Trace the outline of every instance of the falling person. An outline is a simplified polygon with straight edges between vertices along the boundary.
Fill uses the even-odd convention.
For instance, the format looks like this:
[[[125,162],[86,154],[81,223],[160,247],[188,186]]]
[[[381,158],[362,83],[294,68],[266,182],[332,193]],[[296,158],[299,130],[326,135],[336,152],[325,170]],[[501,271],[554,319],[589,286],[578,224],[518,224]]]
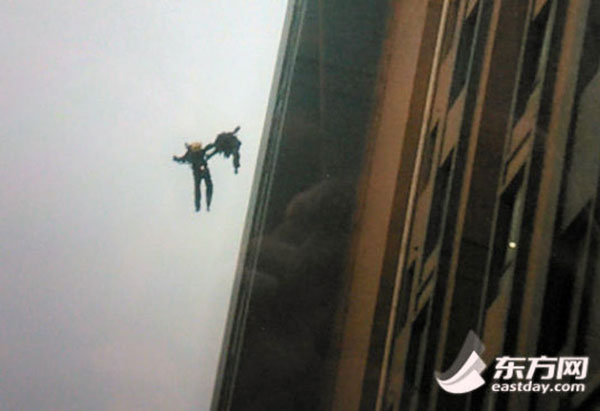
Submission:
[[[208,160],[217,153],[223,154],[227,159],[233,154],[233,161],[234,171],[237,175],[240,164],[240,149],[241,143],[235,134],[241,129],[238,125],[232,132],[224,132],[219,134],[216,138],[215,142],[207,145],[205,149],[207,153],[211,150],[214,150],[208,154],[206,158]]]
[[[173,161],[180,163],[189,163],[192,169],[194,180],[194,195],[196,212],[200,211],[201,207],[201,183],[203,180],[206,188],[206,197],[207,211],[210,211],[210,207],[213,191],[213,186],[211,177],[207,162],[206,153],[206,149],[203,149],[201,143],[185,143],[186,152],[182,157],[173,156]]]

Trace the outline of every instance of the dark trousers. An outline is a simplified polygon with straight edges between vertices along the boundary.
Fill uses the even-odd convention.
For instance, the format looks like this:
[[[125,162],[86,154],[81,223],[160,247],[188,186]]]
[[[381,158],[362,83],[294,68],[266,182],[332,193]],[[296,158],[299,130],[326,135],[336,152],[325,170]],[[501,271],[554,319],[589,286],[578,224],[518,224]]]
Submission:
[[[193,168],[194,176],[194,185],[195,203],[195,207],[196,211],[199,211],[201,207],[201,190],[200,186],[203,179],[206,187],[206,194],[207,210],[210,210],[210,206],[212,198],[213,190],[213,186],[211,176],[209,170],[206,168]]]

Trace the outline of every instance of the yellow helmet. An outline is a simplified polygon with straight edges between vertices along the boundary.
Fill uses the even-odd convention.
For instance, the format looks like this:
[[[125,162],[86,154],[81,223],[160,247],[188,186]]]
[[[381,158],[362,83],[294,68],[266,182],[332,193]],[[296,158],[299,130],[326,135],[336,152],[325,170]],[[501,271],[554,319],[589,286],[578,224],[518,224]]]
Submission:
[[[200,151],[201,151],[203,147],[201,142],[194,142],[192,143],[186,143],[185,145],[187,149],[193,152]]]

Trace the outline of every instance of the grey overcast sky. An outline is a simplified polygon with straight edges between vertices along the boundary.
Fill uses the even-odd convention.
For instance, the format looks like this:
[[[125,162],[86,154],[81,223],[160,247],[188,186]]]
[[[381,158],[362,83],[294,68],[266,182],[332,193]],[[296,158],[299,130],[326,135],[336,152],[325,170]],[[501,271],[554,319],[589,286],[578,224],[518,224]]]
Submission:
[[[0,410],[207,410],[210,402],[242,230],[286,7],[285,0],[91,0],[6,0],[0,3],[0,233]],[[230,160],[215,156],[211,168],[215,189],[211,213],[193,213],[192,170],[171,161],[172,154],[183,154],[185,141],[210,141],[221,131],[241,125],[242,165],[236,176]]]

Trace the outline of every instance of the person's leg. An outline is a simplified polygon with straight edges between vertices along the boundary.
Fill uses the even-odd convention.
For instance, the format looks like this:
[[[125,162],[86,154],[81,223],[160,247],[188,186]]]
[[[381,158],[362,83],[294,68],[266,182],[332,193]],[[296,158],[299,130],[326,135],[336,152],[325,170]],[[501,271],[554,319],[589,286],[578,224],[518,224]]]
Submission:
[[[196,212],[200,211],[201,203],[201,197],[200,186],[201,178],[200,173],[195,170],[194,171],[194,194],[195,208]]]
[[[233,159],[234,171],[236,175],[240,166],[240,155],[239,151],[235,151],[233,155]]]
[[[212,200],[213,190],[213,185],[211,177],[210,172],[207,168],[204,174],[204,178],[206,186],[207,207],[207,211],[210,211],[210,205]]]

